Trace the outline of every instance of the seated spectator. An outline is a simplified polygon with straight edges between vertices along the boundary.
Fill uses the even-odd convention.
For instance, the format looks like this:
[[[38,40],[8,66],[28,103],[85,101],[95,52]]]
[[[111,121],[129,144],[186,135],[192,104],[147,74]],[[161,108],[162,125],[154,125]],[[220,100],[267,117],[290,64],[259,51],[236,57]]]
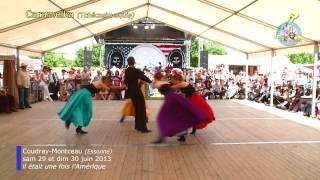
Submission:
[[[305,95],[304,94],[304,91],[302,86],[298,86],[300,87],[297,87],[294,97],[291,103],[290,102],[289,111],[297,112],[299,109],[300,108],[298,102],[299,104],[299,102],[301,98],[301,96]]]
[[[213,95],[213,93],[212,82],[211,77],[207,77],[205,81],[204,82],[204,86],[205,84],[203,95],[202,97],[205,99],[208,99],[206,98],[211,99]]]
[[[4,90],[0,90],[0,112],[4,112],[8,113],[15,112],[17,111],[15,107],[14,98],[12,95],[6,94],[8,93]]]
[[[232,78],[231,83],[229,86],[227,90],[227,96],[229,99],[233,98],[236,94],[238,92],[239,88],[236,84],[234,80]]]
[[[60,97],[59,97],[61,101],[67,101],[68,100],[70,95],[68,91],[67,90],[66,86],[61,86],[59,94],[60,94]]]
[[[212,89],[213,87],[213,93],[215,98],[220,97],[218,98],[222,99],[222,94],[220,82],[217,78],[213,84]]]
[[[268,100],[270,95],[269,91],[270,92],[269,88],[266,86],[265,86],[261,89],[259,98],[255,101],[263,103],[268,103]]]

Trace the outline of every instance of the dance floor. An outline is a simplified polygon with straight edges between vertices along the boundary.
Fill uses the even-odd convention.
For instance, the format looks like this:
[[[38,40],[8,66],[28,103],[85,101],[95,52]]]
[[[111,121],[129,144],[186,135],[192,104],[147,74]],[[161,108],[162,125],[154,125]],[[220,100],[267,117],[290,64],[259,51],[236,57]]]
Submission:
[[[153,131],[145,135],[133,130],[133,118],[127,118],[123,124],[119,123],[120,113],[124,101],[94,101],[94,116],[87,130],[90,134],[84,135],[76,135],[74,126],[67,131],[62,123],[58,118],[56,114],[63,104],[62,102],[46,102],[34,104],[32,109],[10,114],[0,114],[0,180],[13,179],[57,179],[61,180],[104,179],[115,180],[119,179],[154,180],[199,180],[270,180],[275,179],[280,180],[299,179],[320,180],[320,131],[314,128],[295,123],[284,118],[231,101],[209,101],[215,112],[217,120],[206,129],[198,131],[196,136],[188,135],[186,143],[181,144],[177,142],[176,137],[168,138],[162,145],[154,145],[150,143],[157,138],[157,129],[156,116],[162,101],[158,100],[147,101],[152,113],[148,126]],[[32,170],[28,169],[16,172],[16,145],[46,148],[61,147],[78,149],[95,148],[112,150],[111,161],[104,162],[106,170],[81,170],[77,169],[71,170],[58,169],[54,170]]]

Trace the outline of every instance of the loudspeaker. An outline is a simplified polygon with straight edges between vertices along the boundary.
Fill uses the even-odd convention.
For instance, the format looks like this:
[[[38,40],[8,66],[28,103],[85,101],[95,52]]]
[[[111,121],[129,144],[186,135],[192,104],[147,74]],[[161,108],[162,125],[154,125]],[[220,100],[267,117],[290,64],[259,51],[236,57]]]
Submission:
[[[200,51],[200,67],[207,69],[208,69],[208,51]]]
[[[92,51],[85,49],[84,52],[84,66],[89,67],[87,68],[91,68],[92,64]]]

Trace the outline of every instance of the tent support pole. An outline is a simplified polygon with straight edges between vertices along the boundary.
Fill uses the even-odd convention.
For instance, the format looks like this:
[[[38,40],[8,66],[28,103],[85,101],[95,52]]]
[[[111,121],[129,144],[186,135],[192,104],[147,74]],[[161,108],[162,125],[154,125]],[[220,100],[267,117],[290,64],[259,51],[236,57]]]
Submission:
[[[201,56],[201,51],[203,51],[203,40],[204,39],[200,38],[198,40],[198,67],[201,67],[201,60],[200,62]]]
[[[271,66],[271,69],[270,74],[271,72],[270,79],[267,81],[270,81],[270,87],[271,85],[270,92],[270,105],[272,108],[273,104],[273,97],[274,93],[273,92],[274,88],[274,84],[273,77],[274,76],[273,71],[273,61],[275,54],[275,52],[272,48],[271,55],[271,64],[270,62]]]
[[[41,55],[42,67],[42,69],[45,64],[45,53],[47,52],[42,52]]]
[[[246,68],[245,72],[246,70],[245,74],[246,72],[245,77],[245,100],[248,100],[248,96],[249,84],[249,80],[248,67],[249,61],[248,63],[249,57],[248,53],[246,53]]]
[[[319,56],[319,46],[317,41],[314,45],[314,56],[313,71],[312,92],[312,105],[311,116],[314,117],[316,116],[315,112],[315,108],[317,99],[316,95],[317,87],[318,74],[317,63]]]
[[[20,52],[19,53],[20,49],[18,47],[16,50],[16,64],[17,62],[16,67],[18,72],[19,71],[20,65],[20,56],[19,58]]]

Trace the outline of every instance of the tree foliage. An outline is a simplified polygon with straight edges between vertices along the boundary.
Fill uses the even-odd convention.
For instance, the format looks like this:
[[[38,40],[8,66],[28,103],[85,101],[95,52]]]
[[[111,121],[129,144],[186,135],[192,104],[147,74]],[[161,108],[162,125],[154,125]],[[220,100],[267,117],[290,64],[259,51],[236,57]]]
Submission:
[[[76,56],[74,60],[74,63],[76,67],[83,67],[84,65],[84,51],[85,47],[83,47],[79,48],[76,52]]]
[[[198,40],[194,39],[192,39],[191,43],[190,62],[190,66],[193,67],[197,67],[198,65]]]
[[[213,55],[226,55],[227,53],[223,47],[219,45],[209,41],[204,41],[204,47],[203,47],[205,51],[208,51],[208,54]],[[190,64],[191,67],[197,67],[198,65],[198,55],[199,57],[198,50],[198,40],[194,38],[191,41]]]
[[[73,61],[66,59],[63,54],[51,52],[47,52],[44,57],[44,65],[51,67],[73,67]]]
[[[227,53],[223,47],[212,42],[206,41],[204,41],[204,50],[209,52],[208,53],[208,54],[215,55],[227,55]]]
[[[101,46],[98,44],[96,44],[92,46],[92,64],[95,68],[96,67],[100,66],[100,60]]]
[[[51,52],[47,52],[44,57],[44,64],[50,67],[70,67],[68,68],[75,67],[83,67],[84,63],[84,49],[87,47],[80,47],[76,52],[76,56],[74,60],[69,60],[64,57],[63,54]],[[100,60],[101,46],[97,44],[96,44],[91,47],[87,48],[92,50],[92,66],[96,67],[99,66],[100,66]]]
[[[309,53],[307,53],[303,52],[305,53],[294,54],[290,54],[287,56],[293,64],[309,64],[313,63],[314,58],[313,54]]]
[[[100,60],[101,46],[98,44],[96,44],[91,47],[82,47],[76,52],[75,65],[78,67],[83,67],[84,63],[84,52],[85,48],[92,50],[92,66],[95,67],[100,66]]]

